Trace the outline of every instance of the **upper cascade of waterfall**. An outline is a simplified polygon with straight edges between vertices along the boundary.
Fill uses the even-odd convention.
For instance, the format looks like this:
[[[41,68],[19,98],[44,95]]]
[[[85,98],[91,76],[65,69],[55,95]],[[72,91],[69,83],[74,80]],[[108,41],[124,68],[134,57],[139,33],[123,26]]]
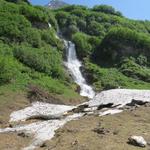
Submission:
[[[79,85],[81,89],[80,91],[80,95],[83,96],[87,97],[91,99],[95,96],[95,93],[91,86],[90,86],[87,84],[85,79],[82,74],[80,70],[80,68],[82,65],[80,61],[78,59],[76,53],[75,44],[70,41],[65,41],[65,45],[67,50],[67,60],[66,65],[69,70],[70,71],[73,78],[75,82]]]

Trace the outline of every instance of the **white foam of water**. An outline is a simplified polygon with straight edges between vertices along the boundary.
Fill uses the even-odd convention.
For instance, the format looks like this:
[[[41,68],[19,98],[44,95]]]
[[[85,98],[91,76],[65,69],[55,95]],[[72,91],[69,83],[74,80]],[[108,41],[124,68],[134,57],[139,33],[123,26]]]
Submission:
[[[95,93],[92,88],[91,86],[87,85],[86,81],[82,74],[80,70],[80,68],[82,65],[81,63],[77,58],[75,46],[72,42],[68,41],[70,42],[65,41],[65,43],[67,50],[67,60],[66,65],[69,70],[70,71],[75,82],[79,85],[81,89],[80,94],[81,96],[85,96],[91,98],[93,98],[95,94]]]

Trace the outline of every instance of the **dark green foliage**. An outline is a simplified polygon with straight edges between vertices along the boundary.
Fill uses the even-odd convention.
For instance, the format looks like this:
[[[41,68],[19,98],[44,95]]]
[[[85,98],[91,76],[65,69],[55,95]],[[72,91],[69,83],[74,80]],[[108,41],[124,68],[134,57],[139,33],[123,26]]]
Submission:
[[[97,22],[95,21],[91,21],[88,26],[87,29],[88,30],[87,33],[91,35],[98,36],[99,36],[103,37],[105,33],[104,30],[105,30],[103,26]]]
[[[7,0],[6,1],[15,3],[19,3],[26,2],[24,3],[30,4],[28,0]]]
[[[150,39],[148,35],[142,33],[138,33],[135,31],[129,30],[131,29],[124,28],[118,27],[120,28],[113,28],[105,37],[102,42],[99,46],[95,52],[94,59],[96,58],[96,62],[99,63],[103,63],[108,62],[105,64],[110,65],[114,65],[118,63],[125,57],[130,57],[128,56],[137,57],[143,55],[148,61],[149,63],[150,59]]]
[[[42,43],[41,38],[41,36],[39,32],[37,32],[39,31],[33,28],[24,28],[26,29],[22,30],[21,37],[21,41],[29,43],[34,47],[39,48],[37,47],[41,47],[41,41]]]
[[[55,96],[62,97],[62,99],[67,99],[80,98],[76,92],[75,94],[75,89],[70,83],[69,77],[64,73],[62,62],[62,51],[64,48],[62,41],[56,37],[57,22],[51,10],[43,7],[37,6],[32,6],[18,1],[19,4],[12,3],[2,0],[0,0],[0,91],[11,90],[22,90],[26,91],[27,86],[30,84],[34,84],[35,86],[39,86],[50,93],[54,93]],[[48,21],[52,26],[50,29],[48,26]]]
[[[48,47],[44,47],[40,49],[33,48],[24,46],[19,46],[15,48],[14,52],[14,56],[21,62],[31,68],[36,70],[37,71],[45,73],[48,75],[53,77],[54,78],[62,78],[63,76],[63,71],[61,67],[61,57],[59,53],[58,53],[56,49],[53,49]]]
[[[115,10],[112,6],[104,5],[98,5],[94,6],[92,10],[97,12],[101,12],[114,15],[121,16],[122,16],[121,12]]]
[[[14,82],[12,81],[16,79],[15,78],[19,72],[20,67],[19,66],[19,65],[16,60],[9,56],[6,56],[4,57],[0,55],[0,85],[6,84],[12,82]]]
[[[73,37],[73,41],[75,44],[77,49],[77,53],[80,59],[81,57],[81,59],[87,56],[91,53],[92,49],[91,45],[88,43],[88,41],[89,37],[86,35],[82,33],[78,33],[80,32],[76,33]]]
[[[62,42],[57,36],[55,32],[56,31],[52,29],[52,28],[48,30],[42,30],[41,32],[41,36],[42,40],[46,42],[48,44],[49,44],[54,47],[57,47],[58,50],[63,50],[64,48],[63,40]]]
[[[86,62],[85,65],[85,69],[88,73],[87,77],[91,80],[89,82],[94,85],[95,90],[99,91],[102,90],[107,89],[111,89],[121,87],[121,88],[142,89],[150,89],[150,84],[139,80],[130,78],[130,77],[131,76],[127,77],[124,75],[119,71],[115,68],[105,69],[107,68],[102,68],[94,64]]]
[[[10,12],[6,13],[0,12],[0,33],[1,37],[5,37],[10,40],[13,41],[20,41],[21,33],[24,28],[32,27],[31,26],[31,25],[25,17],[20,15],[14,14],[8,13]]]
[[[0,0],[0,68],[1,66],[0,75],[0,88],[6,87],[24,90],[27,85],[32,84],[37,85],[47,90],[52,93],[62,95],[69,98],[77,96],[73,90],[75,90],[71,84],[68,76],[64,72],[62,62],[63,50],[64,48],[63,43],[60,39],[56,37],[56,33],[59,24],[59,31],[67,38],[75,43],[77,48],[77,53],[80,59],[82,59],[85,64],[85,71],[91,84],[99,91],[100,90],[120,87],[133,88],[142,88],[146,89],[150,88],[149,80],[150,54],[150,40],[149,36],[150,30],[150,21],[137,21],[128,19],[124,17],[112,7],[108,6],[97,6],[92,9],[87,7],[71,5],[57,10],[52,10],[39,6],[32,6],[18,0],[14,1],[19,3],[12,3],[2,0]],[[53,26],[50,29],[47,23],[49,23]],[[101,66],[93,64],[95,62]],[[112,68],[105,68],[105,66],[110,67]],[[132,55],[132,59],[128,58]]]
[[[127,76],[130,77],[140,80],[142,80],[146,82],[150,82],[150,69],[147,68],[136,63],[135,61],[136,60],[132,58],[132,59],[127,58],[123,60],[119,69],[120,69],[121,72]],[[139,58],[138,61],[139,63]],[[141,64],[141,59],[140,62]],[[143,60],[142,63],[143,65]]]
[[[90,67],[86,67],[86,73],[90,74],[89,79],[93,79],[91,82],[98,90],[103,89],[115,88],[119,86],[127,87],[132,88],[149,88],[149,84],[145,83],[149,81],[150,52],[150,40],[149,36],[150,30],[150,21],[137,21],[125,18],[120,12],[116,11],[113,7],[104,5],[96,6],[91,9],[72,5],[74,6],[67,6],[63,8],[56,10],[55,11],[59,26],[64,36],[66,36],[72,39],[76,46],[78,57],[84,62],[86,59],[89,62],[97,63],[99,66],[94,67],[93,65],[87,65]],[[71,24],[80,31],[76,33],[70,31],[69,37],[67,33]],[[135,59],[135,63],[122,63],[125,58],[129,58],[131,56]],[[98,67],[101,66],[102,68]]]

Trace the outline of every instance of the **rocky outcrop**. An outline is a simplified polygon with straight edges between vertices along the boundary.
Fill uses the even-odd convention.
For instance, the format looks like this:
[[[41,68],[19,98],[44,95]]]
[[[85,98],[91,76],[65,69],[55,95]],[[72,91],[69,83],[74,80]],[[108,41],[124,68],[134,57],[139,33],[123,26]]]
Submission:
[[[61,7],[63,7],[68,5],[70,5],[60,0],[52,0],[45,6],[51,9],[57,9]]]

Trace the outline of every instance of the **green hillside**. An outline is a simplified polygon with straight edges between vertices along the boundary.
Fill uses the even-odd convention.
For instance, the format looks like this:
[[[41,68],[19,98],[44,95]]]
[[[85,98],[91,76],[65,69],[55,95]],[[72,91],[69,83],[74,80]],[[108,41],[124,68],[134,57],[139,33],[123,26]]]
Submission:
[[[51,94],[62,99],[77,99],[81,97],[76,92],[78,88],[73,82],[69,76],[63,64],[65,53],[63,41],[59,39],[55,36],[58,30],[62,33],[65,38],[73,41],[76,45],[78,57],[82,60],[84,65],[82,69],[85,76],[90,84],[94,86],[95,90],[100,91],[104,89],[109,89],[118,87],[144,89],[150,89],[150,21],[137,21],[125,18],[120,12],[109,6],[101,5],[90,9],[86,7],[73,5],[64,7],[56,10],[52,10],[39,6],[33,6],[26,1],[10,1],[0,0],[0,82],[0,95],[5,91],[29,91],[28,87],[32,85],[45,91],[47,91]],[[48,23],[52,24],[52,28],[49,28]]]
[[[20,90],[25,92],[29,90],[28,87],[35,86],[43,91],[47,91],[51,94],[62,99],[69,99],[80,98],[78,94],[75,91],[77,86],[73,84],[69,76],[65,72],[63,65],[63,54],[64,46],[62,41],[56,38],[56,31],[58,27],[55,17],[52,12],[48,9],[38,6],[34,7],[25,3],[17,3],[17,4],[0,0],[0,69],[0,93],[7,91],[16,91]],[[48,22],[50,22],[53,27],[49,29]]]
[[[90,84],[94,86],[96,90],[100,91],[100,90],[120,87],[127,88],[146,89],[150,89],[150,30],[150,21],[142,21],[132,20],[125,17],[119,12],[110,6],[102,5],[93,7],[92,9],[82,6],[77,6],[74,5],[66,7],[54,11],[59,26],[64,36],[72,40],[76,45],[78,57],[84,62],[83,72]]]

